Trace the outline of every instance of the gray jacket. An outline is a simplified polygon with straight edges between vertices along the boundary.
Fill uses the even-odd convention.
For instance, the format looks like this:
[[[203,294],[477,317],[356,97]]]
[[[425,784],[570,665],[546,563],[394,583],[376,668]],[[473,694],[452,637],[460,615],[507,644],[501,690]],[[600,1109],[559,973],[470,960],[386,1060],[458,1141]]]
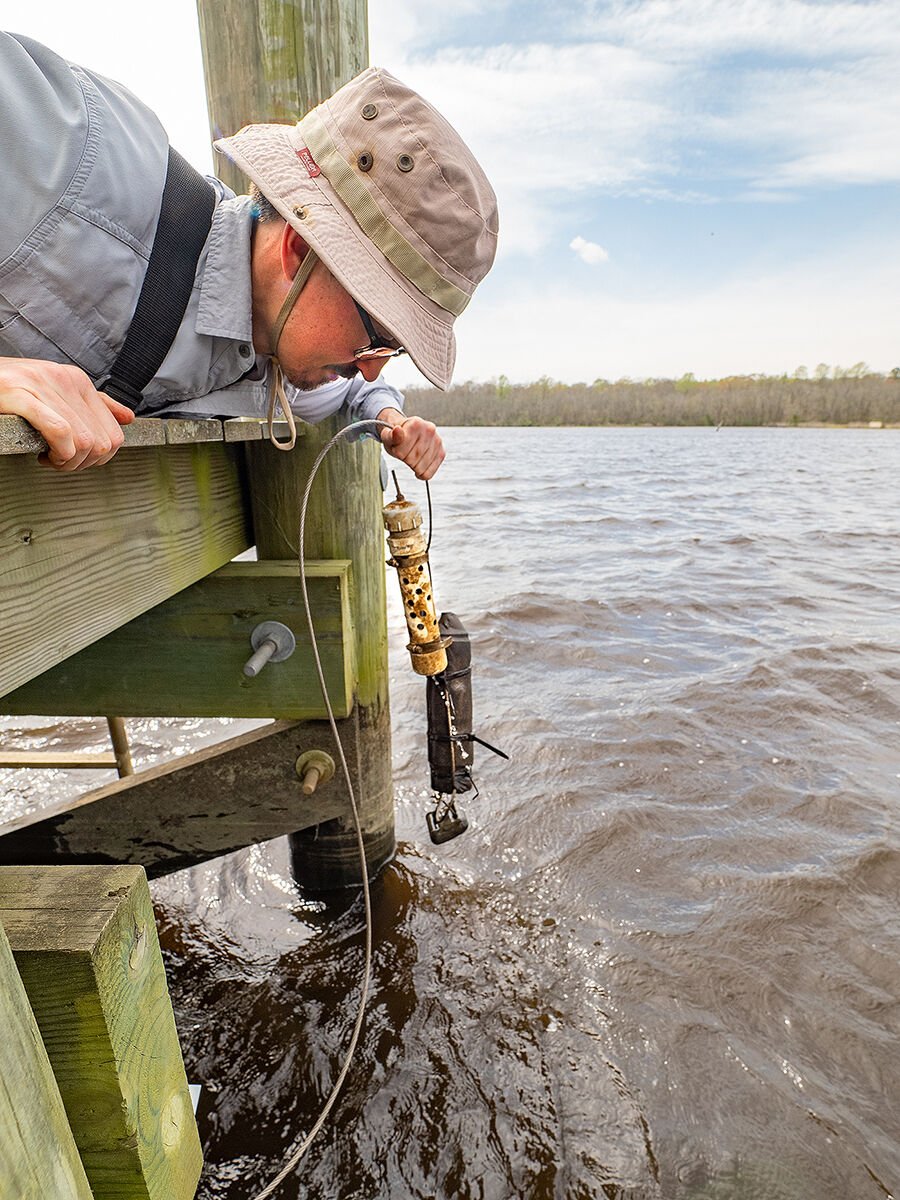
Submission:
[[[0,140],[4,159],[0,179],[0,354],[77,364],[96,382],[110,369],[124,340],[139,294],[157,223],[167,166],[168,138],[155,115],[123,86],[71,64],[29,38],[0,32]],[[218,196],[212,227],[200,259],[188,307],[169,353],[145,391],[146,411],[202,416],[265,415],[268,359],[257,357],[252,346],[250,244],[253,217],[248,197],[236,197],[219,181],[211,180]],[[350,382],[340,381],[308,394],[291,389],[292,408],[303,418],[317,420],[340,407]],[[350,419],[369,419],[386,406],[403,409],[398,391],[381,382],[359,388],[349,407]]]

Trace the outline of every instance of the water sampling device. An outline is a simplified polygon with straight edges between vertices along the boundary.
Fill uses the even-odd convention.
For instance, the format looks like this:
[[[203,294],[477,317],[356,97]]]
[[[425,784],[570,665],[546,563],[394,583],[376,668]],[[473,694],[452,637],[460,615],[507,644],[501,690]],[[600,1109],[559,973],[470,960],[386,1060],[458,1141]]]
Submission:
[[[468,635],[459,618],[449,611],[437,617],[429,564],[430,534],[426,542],[419,506],[402,495],[394,473],[397,497],[384,506],[383,517],[390,554],[388,564],[397,570],[410,641],[407,647],[415,673],[425,676],[428,729],[428,755],[435,808],[425,816],[429,835],[434,844],[446,843],[466,831],[469,823],[456,806],[455,795],[476,789],[471,772],[476,742],[505,759],[509,756],[475,735],[472,730],[471,650]]]

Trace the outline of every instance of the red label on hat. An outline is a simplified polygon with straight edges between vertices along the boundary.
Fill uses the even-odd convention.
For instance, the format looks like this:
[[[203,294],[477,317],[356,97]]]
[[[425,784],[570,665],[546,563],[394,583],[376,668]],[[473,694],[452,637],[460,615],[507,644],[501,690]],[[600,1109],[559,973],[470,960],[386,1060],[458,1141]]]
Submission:
[[[307,168],[310,177],[316,177],[321,174],[321,170],[315,161],[309,149],[304,147],[296,151],[298,156]]]

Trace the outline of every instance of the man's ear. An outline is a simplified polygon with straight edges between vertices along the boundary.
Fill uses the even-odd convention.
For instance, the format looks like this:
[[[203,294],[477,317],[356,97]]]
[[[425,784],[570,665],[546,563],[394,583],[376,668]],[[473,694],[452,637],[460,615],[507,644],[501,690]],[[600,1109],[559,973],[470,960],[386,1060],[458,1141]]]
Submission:
[[[306,242],[289,223],[285,222],[281,240],[281,265],[285,276],[288,280],[293,280],[309,248]]]

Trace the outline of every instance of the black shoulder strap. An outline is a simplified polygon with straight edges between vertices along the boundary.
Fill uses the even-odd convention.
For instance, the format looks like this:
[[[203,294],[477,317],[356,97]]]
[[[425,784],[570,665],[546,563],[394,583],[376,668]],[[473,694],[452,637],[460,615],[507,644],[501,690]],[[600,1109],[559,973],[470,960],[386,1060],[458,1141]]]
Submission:
[[[159,369],[175,338],[188,304],[199,258],[209,232],[215,207],[215,192],[210,184],[170,146],[161,209],[147,268],[135,311],[123,346],[109,373],[97,384],[97,388],[136,411],[141,403],[143,389]]]

